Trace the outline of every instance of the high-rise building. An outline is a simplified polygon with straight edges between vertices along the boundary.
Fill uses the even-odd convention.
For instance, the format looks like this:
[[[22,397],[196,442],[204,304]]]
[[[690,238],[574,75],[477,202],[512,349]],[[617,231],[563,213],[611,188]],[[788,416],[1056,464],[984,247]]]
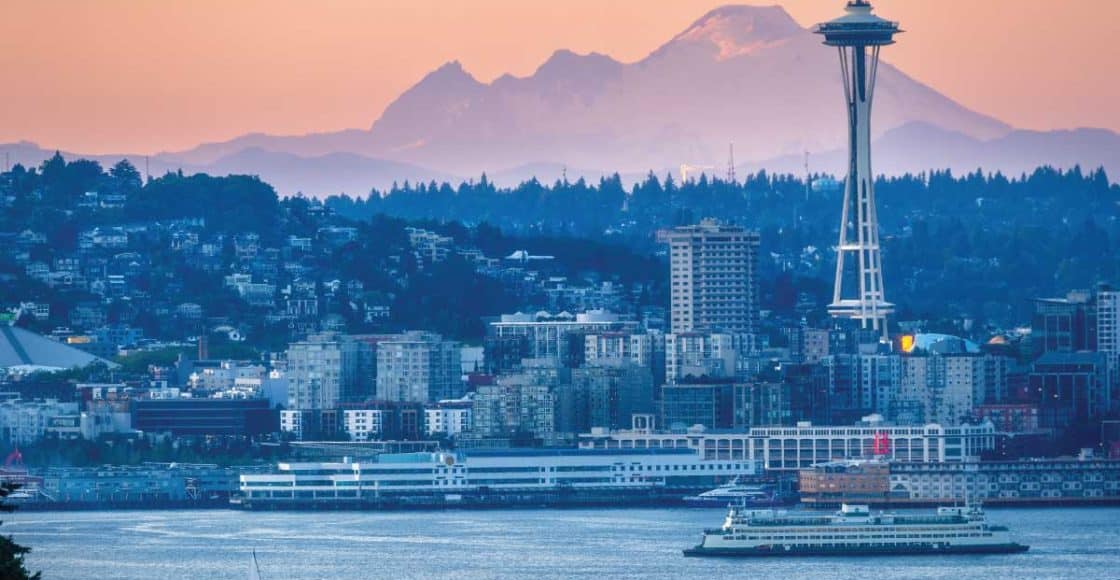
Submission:
[[[1097,333],[1100,325],[1097,319],[1097,304],[1092,295],[1086,291],[1069,292],[1065,298],[1042,298],[1034,300],[1034,311],[1031,324],[1031,340],[1035,356],[1053,352],[1078,352],[1098,349]]]
[[[907,356],[902,359],[902,371],[901,382],[898,394],[895,398],[893,413],[887,414],[886,418],[899,424],[919,425],[931,422],[937,413],[934,409],[935,403],[932,386],[943,383],[943,368],[933,356]]]
[[[758,233],[741,227],[720,224],[713,220],[704,220],[699,224],[660,232],[660,238],[669,245],[670,261],[671,329],[673,333],[698,332],[755,333],[758,324],[759,308],[757,273]]]
[[[781,382],[789,392],[791,417],[794,422],[809,421],[815,424],[828,424],[830,419],[829,376],[828,369],[818,363],[789,364],[783,363],[778,370]]]
[[[787,329],[786,334],[788,335],[791,357],[795,362],[818,365],[822,358],[829,354],[830,331],[823,329],[817,329],[800,326]]]
[[[1095,297],[1095,331],[1094,335],[1096,350],[1104,356],[1113,384],[1109,387],[1115,391],[1116,397],[1120,401],[1120,292],[1108,286],[1102,286],[1097,289]]]
[[[634,414],[649,414],[654,412],[653,377],[651,369],[626,360],[604,360],[596,364],[572,370],[571,399],[572,430],[576,433],[586,432],[595,427],[603,427],[611,429],[620,429],[631,425]]]
[[[621,361],[628,361],[634,364],[651,370],[654,385],[658,386],[664,383],[666,366],[665,354],[666,336],[658,331],[646,332],[613,332],[590,334],[585,337],[584,365],[596,365]]]
[[[1116,398],[1113,386],[1115,382],[1104,354],[1093,352],[1048,352],[1034,362],[1028,379],[1029,395],[1039,406],[1041,427],[1061,430],[1076,425],[1085,425],[1107,413],[1115,411]]]
[[[893,304],[886,301],[882,271],[876,203],[873,189],[874,177],[871,168],[871,139],[870,120],[880,48],[893,43],[893,36],[900,31],[898,24],[872,14],[872,6],[865,0],[849,0],[844,16],[817,26],[815,32],[824,36],[824,45],[836,47],[839,52],[849,127],[849,158],[837,253],[837,264],[833,300],[828,309],[834,317],[859,321],[862,328],[878,330],[885,339],[887,333],[887,316],[893,312]],[[855,261],[850,270],[845,267],[849,257]]]
[[[962,421],[971,419],[975,408],[984,402],[985,388],[985,375],[984,368],[987,357],[964,355],[946,355],[941,357],[945,366],[943,390],[933,420],[948,425],[959,425]]]
[[[557,429],[557,403],[559,386],[570,381],[570,371],[546,359],[538,359],[524,366],[521,372],[500,377],[496,384],[479,386],[474,396],[472,408],[472,431],[479,437],[507,437],[517,435],[527,435],[544,440],[551,440]]]
[[[460,343],[445,340],[439,334],[424,332],[409,332],[390,339],[380,340],[377,344],[376,398],[383,401],[424,403],[457,398],[463,395]]]
[[[492,375],[504,374],[520,368],[522,359],[530,358],[529,340],[526,334],[511,334],[499,335],[493,331],[484,338],[483,345],[484,354],[483,359],[485,372]]]
[[[738,387],[736,394],[735,428],[745,428],[767,426],[793,425],[795,417],[794,405],[800,404],[798,392],[793,387],[798,385],[788,384],[783,381],[759,380]]]
[[[829,382],[828,397],[830,405],[831,423],[844,424],[869,414],[876,413],[887,416],[894,416],[896,404],[902,387],[903,370],[901,358],[898,354],[880,353],[838,354],[824,357],[821,362],[828,371]]]
[[[932,354],[902,355],[901,385],[890,409],[880,412],[889,419],[901,424],[920,424],[935,422],[946,425],[958,425],[974,417],[976,409],[982,405],[1002,402],[1006,396],[1012,360],[1008,357],[991,354],[963,353]]]
[[[732,381],[683,384],[667,384],[661,390],[661,424],[665,429],[676,430],[691,428],[695,425],[701,425],[709,429],[730,429],[736,427],[736,409],[742,407],[736,399],[743,396],[743,385],[737,385]]]
[[[356,398],[356,394],[365,390],[364,383],[370,378],[361,376],[362,349],[369,349],[368,345],[341,335],[327,333],[310,336],[307,340],[293,343],[289,347],[287,353],[288,408],[301,410],[337,408],[340,402]]]
[[[893,412],[902,377],[902,365],[901,356],[896,354],[858,354],[859,364],[859,389],[861,406],[869,412],[890,416]]]
[[[869,410],[863,407],[861,397],[861,380],[859,360],[857,355],[849,354],[834,354],[823,358],[821,362],[828,375],[828,390],[829,410],[828,424],[842,425],[852,423],[867,414]]]
[[[722,378],[735,376],[738,357],[737,345],[734,336],[729,334],[712,334],[693,332],[667,334],[665,338],[666,381],[672,383],[683,379],[704,377]]]
[[[1120,355],[1120,291],[1109,288],[1101,288],[1096,294],[1096,331],[1097,351],[1111,355]]]
[[[628,361],[638,366],[651,368],[654,350],[655,336],[647,333],[613,332],[585,335],[585,347],[584,362],[590,366],[604,361]]]
[[[520,313],[501,316],[499,320],[490,322],[488,329],[488,345],[499,346],[507,344],[523,353],[526,358],[539,359],[550,359],[562,365],[572,368],[582,363],[586,348],[584,339],[585,335],[609,332],[635,333],[638,326],[636,322],[620,320],[617,314],[600,310],[594,310],[574,315],[565,311],[557,314],[542,312],[531,314]],[[488,352],[487,357],[509,358],[509,355]]]

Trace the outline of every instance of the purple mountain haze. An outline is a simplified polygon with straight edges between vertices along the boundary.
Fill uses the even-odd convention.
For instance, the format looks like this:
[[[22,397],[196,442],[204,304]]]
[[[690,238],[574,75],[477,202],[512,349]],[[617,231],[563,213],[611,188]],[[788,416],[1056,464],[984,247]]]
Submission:
[[[456,61],[439,67],[397,98],[369,128],[298,136],[251,135],[152,158],[161,166],[196,170],[257,173],[284,193],[362,193],[370,187],[383,187],[393,180],[440,179],[486,173],[515,180],[568,168],[568,175],[594,176],[604,172],[638,175],[650,170],[660,172],[686,164],[725,167],[729,142],[744,167],[798,168],[804,151],[813,152],[814,169],[839,170],[846,132],[838,56],[779,7],[727,6],[713,10],[639,62],[621,63],[605,55],[557,51],[529,77],[503,76],[488,84],[477,81]],[[877,137],[875,170],[889,173],[930,168],[1019,170],[1026,165],[1079,163],[1120,170],[1119,137],[1110,131],[1023,132],[967,109],[887,63],[880,64],[872,129]]]

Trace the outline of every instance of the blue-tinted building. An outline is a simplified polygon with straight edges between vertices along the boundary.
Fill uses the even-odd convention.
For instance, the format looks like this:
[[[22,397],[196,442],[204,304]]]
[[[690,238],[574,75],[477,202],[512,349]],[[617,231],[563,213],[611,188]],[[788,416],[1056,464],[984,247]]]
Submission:
[[[132,425],[134,429],[147,433],[170,433],[175,436],[248,436],[279,431],[277,413],[270,409],[268,399],[175,398],[138,400],[132,403]]]

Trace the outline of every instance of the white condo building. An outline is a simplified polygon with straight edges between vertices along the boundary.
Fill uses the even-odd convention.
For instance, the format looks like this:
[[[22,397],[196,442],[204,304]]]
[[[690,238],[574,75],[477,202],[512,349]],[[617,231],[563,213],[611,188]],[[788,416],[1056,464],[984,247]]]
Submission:
[[[471,401],[453,401],[444,402],[425,408],[425,423],[424,428],[427,435],[433,437],[442,435],[452,437],[471,431],[473,423],[473,410]]]
[[[1102,289],[1096,293],[1096,318],[1097,350],[1112,355],[1120,355],[1120,291]]]
[[[0,402],[0,440],[12,445],[25,445],[40,440],[47,432],[53,419],[63,416],[77,416],[79,412],[78,403],[60,402],[56,400],[34,401],[26,401],[15,399]]]
[[[675,333],[702,331],[707,332],[752,333],[756,331],[759,314],[759,304],[756,274],[759,233],[739,227],[720,224],[713,220],[704,220],[699,224],[659,232],[659,238],[669,245],[670,263],[671,331]]]
[[[646,333],[614,332],[605,332],[585,336],[585,349],[584,358],[587,364],[593,365],[603,361],[628,361],[643,367],[652,367],[653,361],[655,335]]]
[[[198,368],[188,376],[188,384],[192,390],[219,391],[232,390],[240,384],[250,384],[255,380],[258,387],[267,375],[267,371],[262,365],[229,360],[224,360],[219,365]]]
[[[1006,357],[984,354],[961,353],[957,354],[910,356],[901,356],[902,374],[899,391],[895,397],[890,413],[883,413],[896,422],[932,422],[944,425],[958,425],[971,418],[975,408],[993,401],[1003,400],[1012,361]]]
[[[497,338],[524,337],[528,346],[527,358],[548,359],[563,363],[569,359],[571,344],[570,337],[577,334],[599,334],[611,332],[635,333],[638,326],[637,322],[620,320],[618,315],[602,310],[593,310],[584,313],[574,314],[563,312],[556,314],[538,312],[533,314],[521,313],[502,315],[498,321],[491,322],[489,326],[490,333]]]
[[[444,340],[439,334],[423,332],[409,332],[396,337],[380,340],[377,344],[377,355],[376,395],[379,400],[398,402],[417,402],[422,403],[460,397],[463,390],[460,346],[458,342]]]
[[[346,395],[356,389],[361,377],[359,377],[361,344],[338,335],[325,334],[310,337],[305,341],[292,343],[287,350],[288,409],[335,409]]]
[[[695,332],[667,333],[665,340],[666,381],[674,382],[690,376],[727,377],[735,376],[739,351],[737,347],[741,342],[730,334],[711,334]]]
[[[352,441],[373,441],[379,439],[384,430],[385,411],[377,409],[348,409],[343,411],[343,429]]]

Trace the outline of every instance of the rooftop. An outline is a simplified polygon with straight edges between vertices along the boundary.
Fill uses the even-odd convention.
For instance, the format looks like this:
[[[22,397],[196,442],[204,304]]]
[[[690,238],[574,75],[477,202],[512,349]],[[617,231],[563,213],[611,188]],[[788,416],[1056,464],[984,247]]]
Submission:
[[[864,0],[852,0],[845,7],[845,15],[830,21],[818,24],[813,31],[825,37],[825,44],[831,46],[879,46],[893,44],[893,35],[901,31],[898,23],[884,19],[872,13],[873,7]]]
[[[0,325],[0,369],[60,370],[87,366],[96,363],[101,363],[111,367],[119,366],[114,363],[25,329],[6,325]]]

